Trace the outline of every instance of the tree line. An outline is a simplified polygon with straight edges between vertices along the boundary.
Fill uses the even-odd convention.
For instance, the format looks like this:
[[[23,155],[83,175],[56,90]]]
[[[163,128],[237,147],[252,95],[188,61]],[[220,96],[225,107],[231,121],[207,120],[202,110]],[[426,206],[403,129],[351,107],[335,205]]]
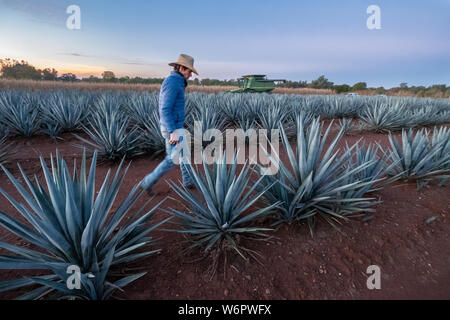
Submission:
[[[0,77],[6,79],[24,79],[54,81],[76,82],[109,83],[142,84],[161,84],[165,78],[151,78],[131,77],[127,76],[121,77],[116,77],[113,71],[104,71],[101,77],[92,76],[79,79],[74,73],[64,73],[58,77],[58,71],[52,68],[38,69],[22,59],[22,61],[6,58],[0,60]],[[327,79],[324,75],[308,83],[307,81],[287,81],[277,87],[294,88],[330,89],[339,94],[344,93],[362,91],[368,91],[378,94],[397,93],[401,91],[413,94],[419,96],[435,96],[450,97],[450,87],[443,84],[432,85],[427,87],[423,86],[408,86],[407,83],[402,83],[397,87],[386,89],[384,87],[368,88],[366,82],[358,82],[352,85],[346,84],[335,84]],[[200,79],[196,78],[188,81],[190,85],[213,86],[238,86],[237,80],[233,79],[228,80],[208,79]]]

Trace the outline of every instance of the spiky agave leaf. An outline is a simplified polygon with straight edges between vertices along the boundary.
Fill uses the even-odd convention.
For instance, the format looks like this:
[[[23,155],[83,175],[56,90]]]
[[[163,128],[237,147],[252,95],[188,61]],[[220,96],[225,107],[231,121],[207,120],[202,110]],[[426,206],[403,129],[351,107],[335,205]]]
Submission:
[[[29,292],[21,298],[32,299],[50,296],[52,298],[75,297],[83,299],[107,299],[116,290],[143,275],[143,273],[112,279],[112,268],[135,261],[156,251],[148,248],[154,242],[148,234],[161,224],[150,225],[150,219],[160,203],[148,211],[144,211],[148,203],[135,212],[129,219],[124,219],[132,210],[142,193],[136,185],[118,206],[116,210],[111,212],[113,205],[128,168],[122,169],[122,162],[113,176],[108,172],[97,195],[95,187],[96,160],[98,154],[94,153],[89,172],[87,172],[86,157],[84,153],[79,171],[74,163],[73,175],[70,174],[67,164],[57,151],[56,160],[51,155],[51,170],[41,156],[41,163],[46,187],[36,177],[34,182],[28,178],[19,164],[19,168],[26,186],[20,183],[8,170],[2,167],[6,174],[26,203],[20,203],[0,187],[0,191],[27,223],[22,222],[5,213],[0,212],[0,226],[33,245],[33,249],[25,248],[0,241],[0,247],[10,253],[0,255],[0,269],[13,269],[48,270],[50,274],[43,276],[25,278],[0,282],[0,292],[38,284],[38,288]],[[69,276],[67,272],[69,266],[78,266],[81,272],[81,289],[69,289],[66,283]]]
[[[430,142],[429,131],[425,129],[418,130],[414,135],[414,130],[402,130],[401,143],[401,148],[399,142],[392,134],[388,134],[391,147],[388,152],[390,162],[394,164],[388,173],[392,175],[400,175],[404,180],[413,179],[417,180],[419,189],[429,181],[436,178],[445,178],[449,176],[450,170],[448,166],[450,162],[450,153],[444,151],[448,149],[448,141],[444,139],[440,140],[440,136],[436,137],[433,143]],[[435,134],[440,134],[435,129]]]
[[[258,110],[257,118],[260,128],[265,129],[269,132],[273,129],[280,129],[282,126],[289,137],[295,132],[295,124],[289,116],[291,112],[291,107],[284,100],[275,98],[267,99],[268,104],[266,108],[262,108]]]
[[[234,156],[232,164],[228,165],[225,162],[225,154],[218,155],[211,169],[207,164],[206,157],[203,153],[203,174],[188,163],[187,167],[196,188],[200,193],[200,198],[191,190],[171,182],[168,184],[189,206],[183,211],[171,208],[168,212],[180,219],[181,230],[174,230],[189,235],[194,243],[191,247],[203,247],[207,253],[211,249],[222,248],[221,244],[225,243],[245,258],[244,254],[235,241],[235,235],[252,236],[265,236],[264,232],[272,230],[256,226],[254,220],[267,214],[280,203],[276,202],[260,209],[251,209],[254,204],[261,198],[265,191],[254,192],[261,182],[261,177],[255,183],[250,182],[251,174],[250,166],[246,161],[239,173],[236,153]]]
[[[270,187],[265,194],[265,198],[271,203],[282,201],[279,207],[279,222],[293,222],[307,219],[311,232],[318,216],[332,224],[346,218],[346,216],[360,211],[359,206],[363,205],[367,207],[376,203],[373,199],[354,196],[355,191],[372,184],[374,180],[364,181],[356,179],[356,174],[373,165],[373,160],[365,161],[361,164],[349,169],[345,169],[355,147],[353,146],[344,151],[342,155],[338,156],[339,151],[337,145],[343,134],[342,129],[331,142],[327,149],[325,145],[332,123],[322,136],[323,126],[319,119],[315,119],[307,129],[303,127],[302,122],[298,123],[296,152],[294,152],[288,140],[286,133],[282,130],[282,142],[289,161],[285,164],[274,150],[268,155],[274,162],[279,164],[278,174],[265,176],[260,187]]]
[[[52,120],[47,120],[41,123],[41,132],[48,135],[49,136],[54,140],[57,140],[62,132],[63,131],[59,124],[56,122]]]
[[[296,127],[294,131],[294,137],[297,131],[297,126],[300,122],[302,124],[303,128],[307,128],[314,119],[315,118],[314,114],[308,111],[306,111],[302,109],[295,109],[294,112],[290,113],[290,120],[294,123]]]
[[[340,195],[342,199],[357,198],[361,199],[369,193],[382,189],[386,185],[400,178],[399,175],[394,176],[387,180],[387,174],[394,164],[388,164],[386,157],[385,152],[380,145],[376,145],[370,144],[368,145],[356,143],[353,147],[346,145],[346,149],[351,154],[345,167],[345,171],[350,171],[354,168],[365,166],[364,169],[347,176],[342,183],[351,183],[355,181],[367,182],[368,183],[360,187],[343,191]],[[342,202],[340,205],[345,211],[354,213],[363,212],[367,213],[375,211],[371,207],[375,204],[380,203],[380,201],[376,202],[372,200],[353,203]]]
[[[434,158],[435,161],[440,161],[438,160],[444,158],[450,154],[450,128],[444,127],[446,126],[442,126],[438,129],[436,126],[433,131],[433,135],[431,141],[432,146],[435,147],[441,144],[440,152],[437,153]],[[441,179],[440,186],[444,185],[446,181],[450,178],[450,175],[444,175]],[[443,169],[450,169],[450,161],[446,162],[443,162],[440,167]]]
[[[145,149],[152,151],[156,156],[165,150],[165,139],[162,135],[160,127],[159,116],[158,109],[152,109],[147,116],[147,120],[143,124],[143,129],[141,129],[141,135]]]
[[[340,130],[343,130],[345,134],[346,133],[350,132],[352,128],[352,124],[353,120],[352,118],[341,118],[340,120],[339,118],[339,123],[338,125]]]
[[[233,126],[238,125],[241,121],[246,120],[252,122],[253,120],[241,115],[244,114],[243,110],[245,102],[242,95],[233,94],[229,93],[231,94],[226,94],[222,95],[223,102],[220,106],[220,110],[226,122],[226,126]]]
[[[450,128],[443,126],[439,127],[434,127],[431,142],[432,147],[435,147],[440,146],[440,152],[436,153],[435,160],[439,160],[440,158],[444,158],[449,155],[450,155]],[[447,167],[448,169],[450,166],[450,162],[449,162],[441,164],[443,168]]]
[[[204,105],[200,105],[197,110],[193,111],[190,117],[191,121],[188,122],[187,126],[189,131],[194,135],[194,139],[202,139],[196,142],[202,145],[205,147],[213,141],[209,142],[208,139],[212,138],[207,135],[208,130],[215,129],[220,131],[224,128],[225,122],[220,113],[215,111],[211,107]],[[195,128],[195,122],[199,123],[201,130],[201,136],[194,134]]]

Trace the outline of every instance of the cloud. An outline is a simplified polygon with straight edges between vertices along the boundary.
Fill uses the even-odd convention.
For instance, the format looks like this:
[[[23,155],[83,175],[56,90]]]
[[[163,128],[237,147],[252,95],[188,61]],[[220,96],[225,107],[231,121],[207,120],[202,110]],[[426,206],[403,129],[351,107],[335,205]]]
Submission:
[[[44,23],[65,27],[65,20],[67,17],[66,11],[66,7],[63,5],[65,1],[47,0],[38,0],[40,1],[32,0],[0,0],[0,7],[2,7],[13,10],[25,15],[33,20]]]
[[[115,63],[128,65],[147,66],[160,66],[161,64],[162,63],[154,62],[150,62],[140,59],[130,59],[119,56],[109,56],[105,55],[101,56],[76,52],[66,52],[62,53],[58,54],[61,55],[79,58],[91,58],[100,59],[104,61],[114,62]]]
[[[60,53],[60,55],[62,55],[78,57],[91,58],[96,56],[83,54],[81,53],[74,52],[70,52],[68,53]]]

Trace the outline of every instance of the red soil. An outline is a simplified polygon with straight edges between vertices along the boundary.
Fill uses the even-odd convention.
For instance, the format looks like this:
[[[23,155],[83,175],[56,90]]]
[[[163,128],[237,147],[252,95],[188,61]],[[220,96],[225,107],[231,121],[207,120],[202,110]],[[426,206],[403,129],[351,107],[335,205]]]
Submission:
[[[375,193],[383,202],[377,206],[373,218],[365,222],[356,218],[341,226],[341,233],[324,222],[318,225],[313,239],[306,225],[290,226],[284,225],[272,233],[273,237],[270,242],[249,242],[248,246],[263,255],[263,266],[254,261],[246,262],[240,258],[230,257],[225,273],[222,267],[211,281],[207,270],[211,263],[209,259],[192,262],[202,256],[197,250],[187,255],[181,252],[187,247],[180,234],[159,230],[152,235],[159,239],[158,246],[162,251],[139,262],[138,265],[148,271],[147,275],[128,286],[118,298],[129,299],[405,299],[450,299],[450,186],[438,187],[435,183],[417,192],[415,183],[396,182]],[[19,151],[12,159],[13,165],[8,166],[15,176],[20,176],[15,163],[20,162],[27,174],[42,177],[38,158],[41,153],[49,163],[49,155],[58,149],[69,164],[76,158],[78,164],[81,158],[81,150],[72,146],[79,141],[70,134],[66,134],[63,141],[53,142],[48,137],[18,138],[13,139]],[[147,156],[134,160],[122,186],[116,204],[124,198],[127,192],[161,161]],[[366,286],[367,275],[366,270],[369,265],[378,265],[381,269],[381,290],[368,290]],[[164,181],[160,181],[154,189],[156,193],[155,204],[169,195],[177,198]],[[19,200],[20,196],[4,174],[0,172],[0,187]],[[388,145],[387,134],[364,133],[363,137],[366,142],[378,141],[383,147]],[[12,270],[0,270],[0,280],[11,279],[34,273]],[[23,245],[23,240],[0,228],[0,240]],[[97,166],[97,188],[108,170],[117,166],[106,163]],[[1,197],[0,210],[16,217],[18,213],[14,210],[7,200]],[[181,208],[180,201],[167,199],[161,208]],[[341,147],[347,142],[352,145],[362,135],[346,135],[341,142]],[[176,181],[181,178],[179,170],[174,168],[166,178]],[[0,293],[0,298],[7,299],[17,296],[20,292]],[[167,217],[166,213],[158,211],[156,221]],[[138,204],[142,205],[148,198],[143,195]],[[434,221],[427,223],[430,217],[436,217]]]

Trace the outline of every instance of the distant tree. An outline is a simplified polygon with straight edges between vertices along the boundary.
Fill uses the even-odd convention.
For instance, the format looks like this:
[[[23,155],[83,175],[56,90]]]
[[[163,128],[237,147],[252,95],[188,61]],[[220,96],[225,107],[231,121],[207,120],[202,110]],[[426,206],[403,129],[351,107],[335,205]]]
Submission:
[[[350,86],[346,84],[341,84],[343,85],[336,85],[335,84],[334,89],[339,95],[339,93],[348,92],[352,89],[351,88]]]
[[[58,74],[57,70],[48,68],[47,68],[43,70],[42,71],[42,79],[44,80],[48,80],[53,81],[57,80],[57,74]]]
[[[353,92],[354,91],[366,90],[367,89],[367,85],[366,82],[359,82],[355,84],[354,84],[352,88]]]
[[[380,87],[376,88],[375,92],[378,94],[384,94],[386,93],[386,89],[383,87]]]
[[[111,71],[104,71],[102,74],[103,81],[106,82],[114,82],[116,81],[115,74]]]
[[[87,78],[82,78],[81,81],[85,82],[89,82],[93,83],[100,82],[103,80],[98,77],[96,77],[92,75],[91,75]]]
[[[58,80],[66,82],[73,82],[78,80],[75,74],[71,73],[64,73],[66,74],[62,74],[61,77],[58,78]]]
[[[408,89],[408,86],[406,82],[401,82],[403,83],[400,83],[399,87],[402,89]]]
[[[446,90],[446,85],[444,84],[436,84],[438,85],[433,85],[430,87],[428,88],[433,89],[437,91],[440,91],[445,92]]]
[[[118,82],[119,81],[121,83],[128,83],[130,80],[131,79],[127,76],[123,77],[119,78]]]
[[[279,85],[279,87],[290,88],[306,88],[308,85],[307,81],[289,81],[289,80],[284,83]]]
[[[41,71],[37,69],[33,66],[29,64],[25,61],[19,61],[11,59],[0,59],[1,69],[1,73],[3,78],[16,79],[27,79],[38,80],[42,79]]]
[[[143,83],[143,80],[145,80],[139,77],[133,77],[135,78],[131,78],[129,82],[134,84]]]
[[[321,89],[332,89],[334,84],[333,82],[328,81],[328,79],[323,75],[322,75],[317,79],[312,81],[309,86],[310,88]]]

